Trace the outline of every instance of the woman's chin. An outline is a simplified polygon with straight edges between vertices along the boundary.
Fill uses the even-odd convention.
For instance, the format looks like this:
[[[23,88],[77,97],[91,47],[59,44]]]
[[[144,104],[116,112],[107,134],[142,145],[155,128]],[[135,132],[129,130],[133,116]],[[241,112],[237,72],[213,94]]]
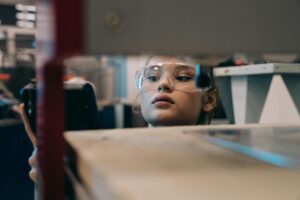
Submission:
[[[153,126],[157,126],[155,127],[162,126],[172,126],[181,125],[183,123],[180,119],[176,119],[177,117],[176,115],[174,118],[174,116],[167,113],[159,113],[161,114],[157,116],[152,118],[149,120],[147,121]]]

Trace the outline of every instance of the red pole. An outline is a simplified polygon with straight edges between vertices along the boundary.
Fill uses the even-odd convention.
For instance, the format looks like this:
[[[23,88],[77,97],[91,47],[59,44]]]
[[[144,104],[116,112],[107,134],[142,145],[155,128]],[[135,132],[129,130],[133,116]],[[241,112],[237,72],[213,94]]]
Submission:
[[[54,9],[55,15],[56,33],[55,31],[56,38],[55,53],[56,57],[64,57],[76,54],[83,53],[83,11],[84,9],[83,0],[54,0]]]
[[[38,147],[38,159],[40,168],[41,182],[41,191],[42,199],[49,200],[55,199],[56,200],[64,200],[64,174],[63,165],[64,143],[63,139],[64,123],[64,107],[62,83],[62,72],[63,67],[60,62],[50,61],[43,66],[39,73],[39,83],[41,87],[39,94],[39,116],[38,126],[39,130]]]
[[[38,116],[38,160],[40,168],[41,182],[41,195],[42,199],[53,200],[60,200],[64,199],[64,165],[63,161],[64,149],[63,130],[64,132],[64,110],[63,79],[63,59],[68,56],[74,55],[82,52],[82,30],[82,13],[83,9],[82,0],[40,0],[38,8],[38,89],[39,93],[38,100],[38,105],[39,109]]]

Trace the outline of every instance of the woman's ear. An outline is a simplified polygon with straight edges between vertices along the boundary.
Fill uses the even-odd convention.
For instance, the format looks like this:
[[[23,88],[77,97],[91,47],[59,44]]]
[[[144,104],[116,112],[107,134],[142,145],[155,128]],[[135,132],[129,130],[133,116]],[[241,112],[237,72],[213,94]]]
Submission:
[[[216,89],[213,89],[213,90],[206,92],[204,99],[203,111],[206,112],[210,112],[215,108],[218,94]]]

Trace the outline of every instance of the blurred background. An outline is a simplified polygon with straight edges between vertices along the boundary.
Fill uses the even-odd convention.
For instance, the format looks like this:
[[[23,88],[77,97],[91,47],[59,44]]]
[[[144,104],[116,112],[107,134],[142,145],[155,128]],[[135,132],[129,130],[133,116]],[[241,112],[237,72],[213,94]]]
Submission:
[[[29,167],[26,162],[32,151],[32,147],[26,135],[21,119],[15,110],[17,105],[21,102],[20,91],[32,79],[36,77],[37,43],[37,10],[35,1],[26,1],[22,4],[9,0],[0,0],[0,138],[0,153],[4,159],[0,167],[1,178],[0,183],[0,199],[33,199],[33,185],[28,176]],[[137,93],[135,87],[134,78],[136,70],[143,66],[148,56],[147,54],[133,55],[120,54],[116,55],[106,54],[72,57],[65,60],[65,80],[79,78],[92,82],[95,86],[96,97],[98,109],[99,122],[101,129],[106,129],[140,127],[146,127],[147,125],[142,118],[140,113],[133,112],[132,105],[138,106]],[[300,119],[296,104],[293,100],[285,83],[280,75],[276,74],[272,77],[257,123],[299,123]],[[245,52],[233,52],[228,54],[208,55],[197,55],[202,66],[212,66],[216,70],[228,67],[254,66],[260,64],[279,63],[300,64],[299,52],[263,52],[257,53]],[[212,124],[235,124],[237,119],[230,117],[226,113],[221,99],[214,113]]]

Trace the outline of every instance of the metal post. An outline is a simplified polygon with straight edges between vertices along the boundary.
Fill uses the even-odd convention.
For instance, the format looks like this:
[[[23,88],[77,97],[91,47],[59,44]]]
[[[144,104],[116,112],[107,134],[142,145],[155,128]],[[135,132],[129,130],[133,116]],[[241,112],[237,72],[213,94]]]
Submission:
[[[38,12],[40,23],[38,23],[38,90],[38,136],[38,160],[40,168],[41,182],[41,188],[40,190],[42,199],[53,200],[60,200],[64,199],[64,172],[63,167],[64,143],[63,136],[65,115],[64,110],[63,77],[63,59],[74,54],[82,53],[82,10],[83,12],[82,0],[39,0]]]

